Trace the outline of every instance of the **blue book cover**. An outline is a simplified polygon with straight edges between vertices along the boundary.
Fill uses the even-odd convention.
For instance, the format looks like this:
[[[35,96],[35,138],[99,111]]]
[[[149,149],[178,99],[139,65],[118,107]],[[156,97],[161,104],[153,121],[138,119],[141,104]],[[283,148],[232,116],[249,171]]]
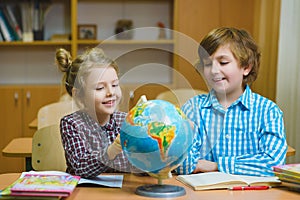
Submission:
[[[14,10],[16,10],[17,9],[13,9],[12,5],[5,5],[7,6],[3,8],[4,14],[8,21],[12,31],[15,36],[15,39],[18,40],[22,40],[22,31],[18,22],[15,16],[15,14]]]
[[[0,9],[0,25],[1,31],[3,35],[4,40],[7,41],[13,41],[17,40],[16,35],[13,31],[8,22],[7,17],[6,19],[2,6]]]

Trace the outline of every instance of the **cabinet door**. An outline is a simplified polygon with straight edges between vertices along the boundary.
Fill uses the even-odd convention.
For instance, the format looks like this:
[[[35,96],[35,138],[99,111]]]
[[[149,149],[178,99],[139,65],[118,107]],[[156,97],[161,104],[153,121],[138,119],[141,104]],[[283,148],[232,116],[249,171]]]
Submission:
[[[37,113],[39,109],[40,108],[45,105],[51,103],[58,101],[61,93],[61,87],[58,85],[49,86],[45,85],[46,86],[25,86],[23,89],[23,119],[22,123],[23,131],[23,136],[26,137],[32,137],[36,129],[32,129],[28,127],[29,123],[37,117]]]
[[[176,44],[178,44],[177,48],[182,52],[183,52],[190,57],[189,59],[178,57],[177,63],[175,63],[180,73],[184,76],[186,80],[182,79],[177,79],[177,87],[184,87],[185,84],[184,81],[188,81],[193,88],[198,88],[206,91],[206,85],[202,77],[197,73],[196,74],[193,65],[196,60],[197,60],[198,56],[197,54],[198,44],[202,37],[206,34],[212,29],[220,25],[219,19],[220,15],[219,0],[177,0],[176,20],[175,25],[175,29],[181,33],[185,34],[188,37],[180,37]]]
[[[1,113],[0,118],[0,125],[1,129],[0,134],[0,145],[1,151],[13,138],[22,137],[22,115],[21,117],[22,109],[22,90],[17,87],[0,87],[0,109]],[[1,152],[0,157],[0,173],[11,172],[19,172],[24,171],[25,161],[24,163],[24,158],[18,158],[4,157]]]
[[[248,30],[252,34],[253,30],[254,8],[254,0],[242,0],[244,1],[236,0],[177,0],[176,11],[175,11],[177,15],[175,25],[176,30],[187,35],[190,40],[194,40],[193,45],[186,45],[190,42],[179,40],[178,43],[178,48],[183,52],[190,56],[193,56],[192,62],[198,58],[197,54],[198,44],[205,35],[214,28],[225,26],[241,28]],[[187,62],[185,58],[178,58],[176,65],[180,72],[190,83],[192,87],[207,90],[206,84],[201,76],[197,72],[196,74],[192,63]],[[184,84],[179,80],[177,85],[181,86]]]

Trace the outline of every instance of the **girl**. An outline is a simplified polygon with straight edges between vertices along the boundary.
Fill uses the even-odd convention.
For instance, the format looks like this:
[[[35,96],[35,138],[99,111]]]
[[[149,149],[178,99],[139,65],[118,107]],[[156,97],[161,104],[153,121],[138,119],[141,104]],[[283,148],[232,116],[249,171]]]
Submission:
[[[114,172],[118,171],[127,172],[132,168],[122,152],[119,135],[121,125],[127,113],[116,111],[122,95],[119,83],[117,64],[106,56],[102,50],[98,48],[94,48],[87,51],[72,61],[70,53],[64,49],[58,49],[56,53],[56,61],[60,70],[65,73],[64,77],[66,90],[75,100],[80,110],[73,113],[62,118],[60,125],[62,141],[64,147],[68,173],[87,178],[94,177],[104,172]]]

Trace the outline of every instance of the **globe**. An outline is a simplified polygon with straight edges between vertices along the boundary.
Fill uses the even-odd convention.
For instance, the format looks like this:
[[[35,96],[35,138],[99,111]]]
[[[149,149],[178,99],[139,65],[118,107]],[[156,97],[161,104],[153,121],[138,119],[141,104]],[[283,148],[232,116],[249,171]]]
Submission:
[[[128,113],[121,127],[120,133],[120,137],[122,148],[129,161],[136,167],[143,171],[147,172],[149,175],[158,179],[158,187],[161,191],[162,181],[163,180],[171,177],[171,171],[179,165],[185,158],[191,146],[193,134],[189,121],[180,109],[167,101],[161,100],[149,100],[147,101],[145,97],[142,97],[137,104]],[[149,187],[145,189],[149,192]],[[161,198],[166,196],[157,196]]]

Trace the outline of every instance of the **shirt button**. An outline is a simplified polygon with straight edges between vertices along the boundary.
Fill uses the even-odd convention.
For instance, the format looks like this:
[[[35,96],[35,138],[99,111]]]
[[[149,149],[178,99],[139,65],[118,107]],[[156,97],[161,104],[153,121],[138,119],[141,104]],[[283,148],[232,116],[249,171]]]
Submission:
[[[227,134],[225,137],[228,139],[231,137]]]

